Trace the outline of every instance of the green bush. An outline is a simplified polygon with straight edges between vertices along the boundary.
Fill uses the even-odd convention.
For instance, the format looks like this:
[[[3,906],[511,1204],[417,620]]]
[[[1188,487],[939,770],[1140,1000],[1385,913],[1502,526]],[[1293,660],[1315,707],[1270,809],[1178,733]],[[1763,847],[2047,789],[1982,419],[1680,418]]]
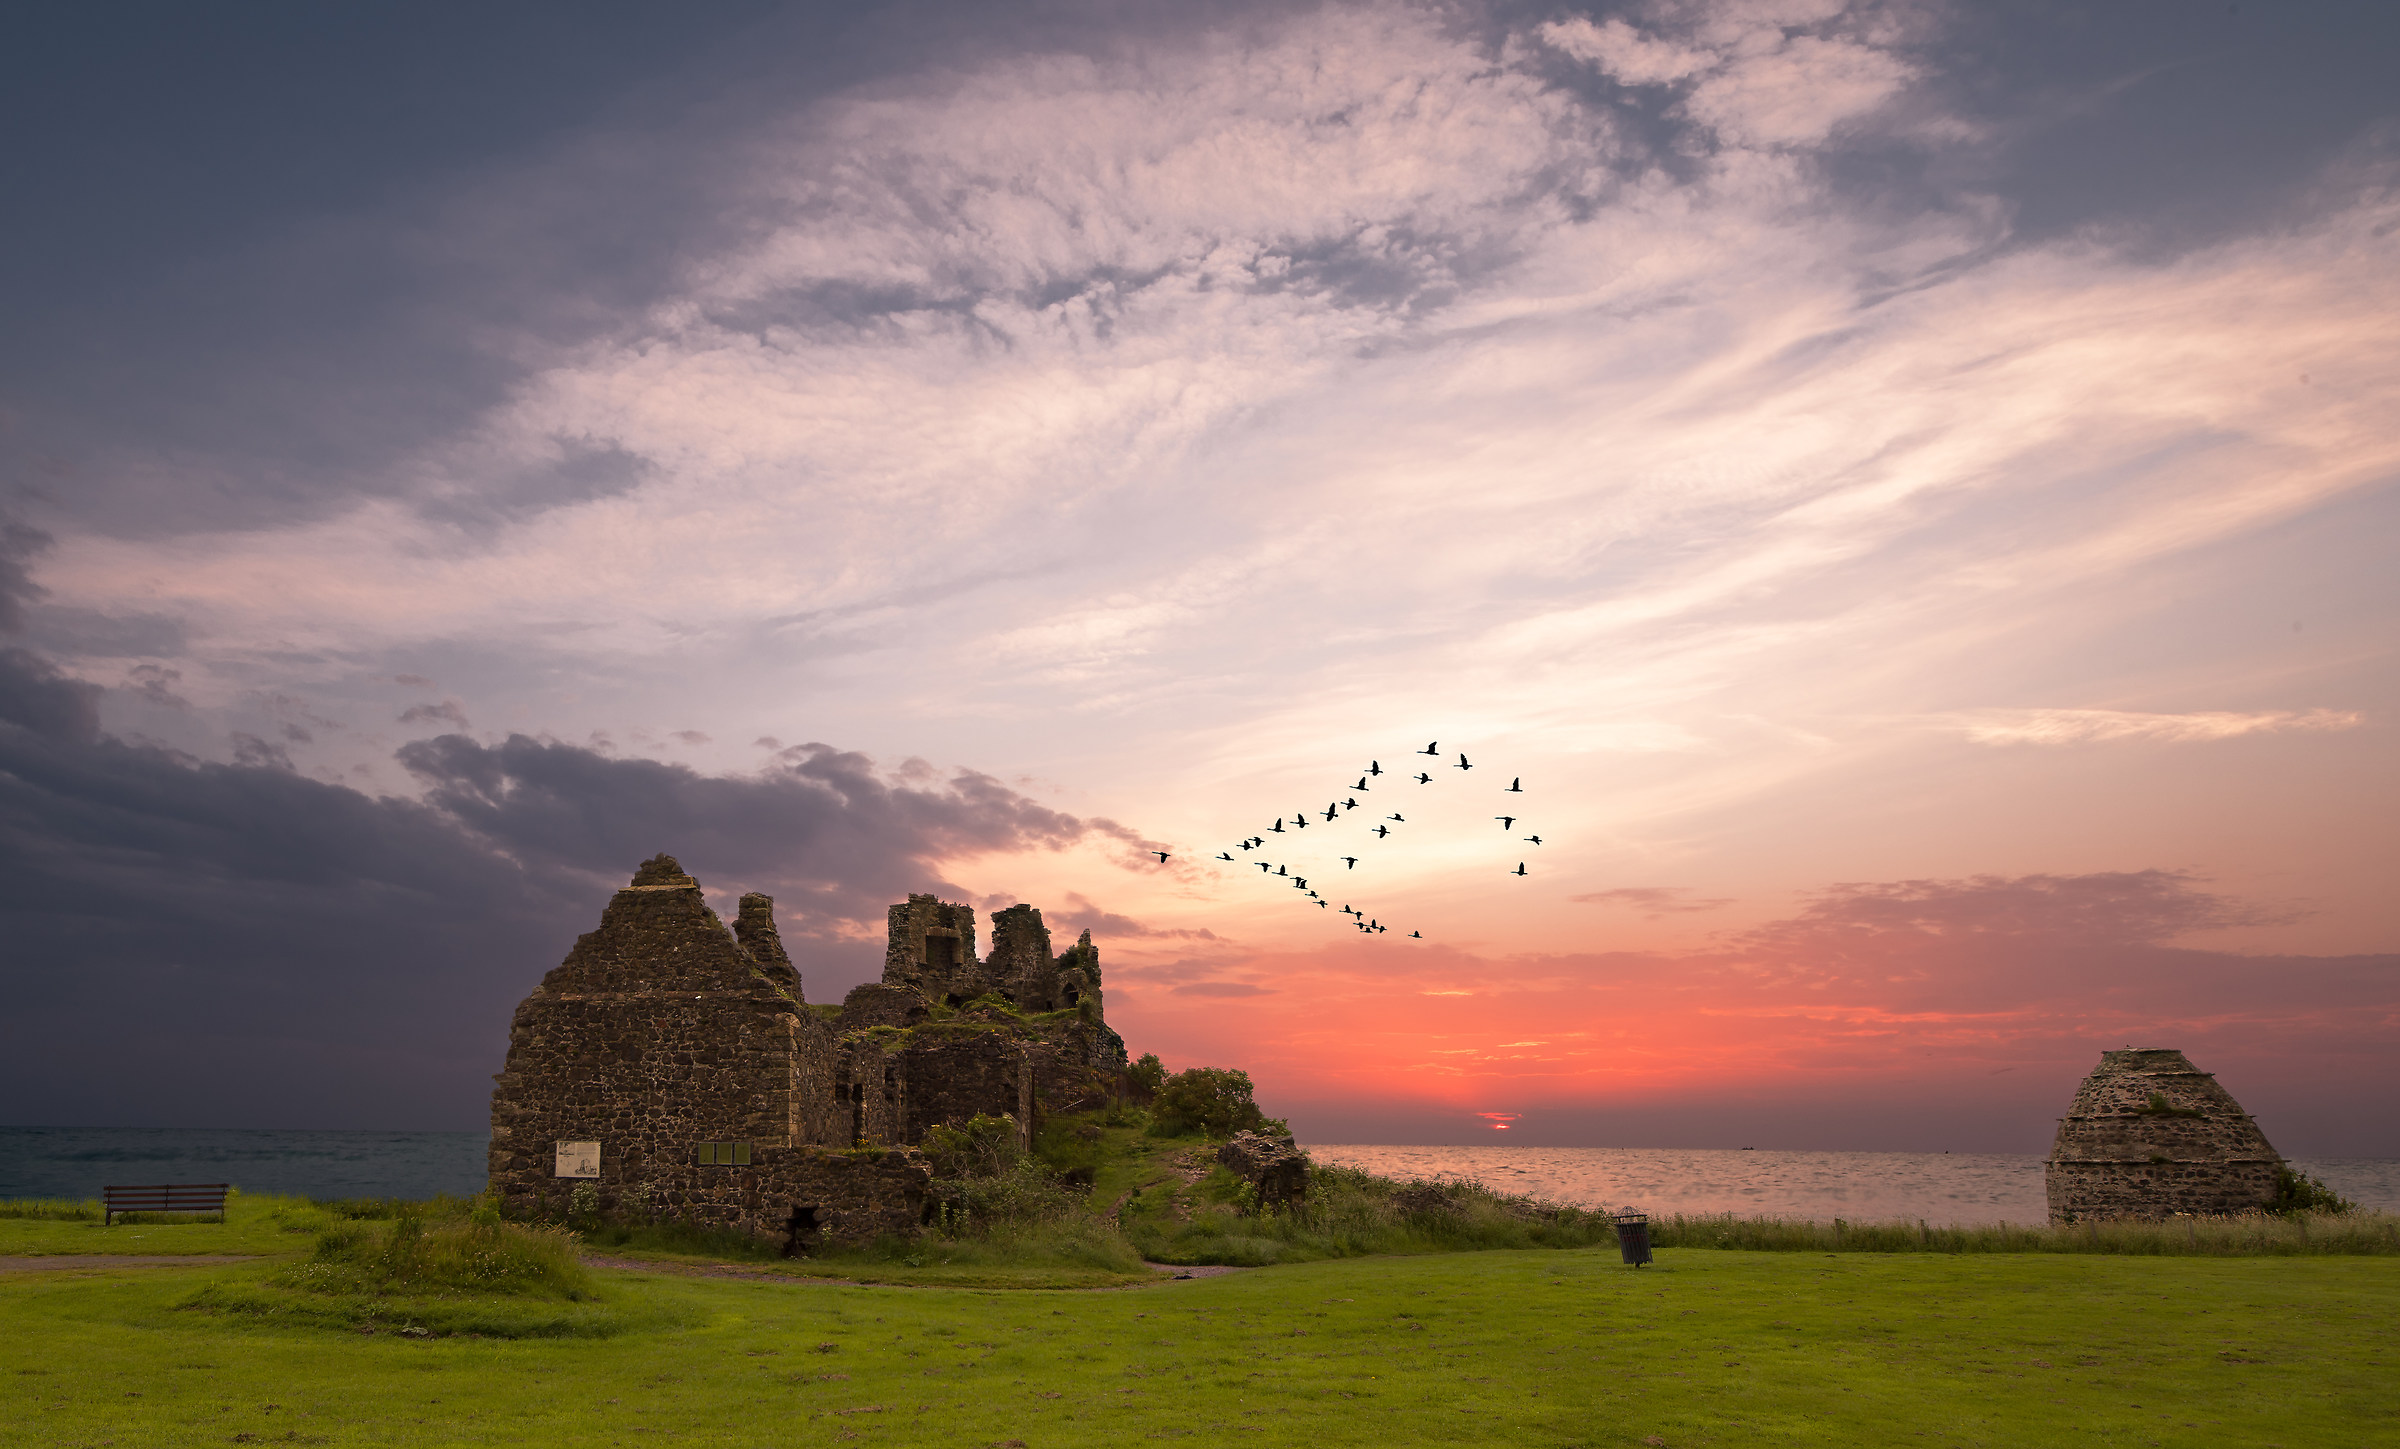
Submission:
[[[2285,1166],[2278,1166],[2277,1196],[2266,1210],[2279,1215],[2310,1213],[2341,1215],[2357,1212],[2357,1204],[2343,1197],[2318,1179]]]
[[[1165,1085],[1169,1074],[1156,1054],[1144,1054],[1127,1069],[1127,1079],[1134,1093],[1146,1101],[1154,1097]]]
[[[1212,1138],[1227,1138],[1240,1131],[1265,1129],[1269,1123],[1255,1103],[1252,1080],[1240,1069],[1196,1067],[1168,1076],[1157,1090],[1151,1105],[1152,1131],[1159,1136],[1179,1136],[1200,1133]]]

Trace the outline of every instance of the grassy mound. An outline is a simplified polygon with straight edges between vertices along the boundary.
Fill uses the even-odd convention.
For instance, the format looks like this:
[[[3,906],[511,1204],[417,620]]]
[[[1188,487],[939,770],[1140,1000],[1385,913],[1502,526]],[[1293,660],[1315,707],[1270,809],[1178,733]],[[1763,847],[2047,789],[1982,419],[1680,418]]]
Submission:
[[[609,1336],[635,1326],[604,1299],[579,1259],[580,1241],[570,1232],[462,1216],[443,1218],[407,1213],[380,1224],[372,1220],[340,1220],[320,1232],[311,1257],[263,1274],[239,1274],[204,1285],[181,1301],[181,1308],[283,1324],[397,1332],[407,1336],[469,1335],[512,1338]]]

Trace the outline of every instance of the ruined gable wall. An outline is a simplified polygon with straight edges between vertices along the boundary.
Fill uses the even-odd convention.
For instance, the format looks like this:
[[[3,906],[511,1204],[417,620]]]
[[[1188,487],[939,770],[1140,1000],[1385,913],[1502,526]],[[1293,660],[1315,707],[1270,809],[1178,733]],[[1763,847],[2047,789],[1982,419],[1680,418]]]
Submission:
[[[2104,1052],[2099,1066],[2083,1081],[2060,1127],[2044,1174],[2051,1217],[2058,1222],[2111,1218],[2159,1219],[2178,1213],[2222,1215],[2258,1210],[2275,1198],[2282,1161],[2253,1120],[2210,1074],[2199,1072],[2179,1050],[2130,1050]]]
[[[883,983],[913,990],[930,1000],[970,999],[981,990],[982,966],[976,952],[975,911],[967,905],[941,902],[931,895],[911,894],[905,902],[890,907],[887,917],[887,952]]]
[[[698,885],[668,857],[658,857],[611,899],[598,930],[588,933],[517,1009],[506,1066],[494,1081],[490,1183],[513,1208],[526,1208],[572,1190],[574,1182],[555,1177],[556,1142],[601,1142],[601,1187],[613,1190],[682,1170],[701,1141],[738,1140],[783,1147],[839,1140],[830,1033],[739,944],[706,904]]]

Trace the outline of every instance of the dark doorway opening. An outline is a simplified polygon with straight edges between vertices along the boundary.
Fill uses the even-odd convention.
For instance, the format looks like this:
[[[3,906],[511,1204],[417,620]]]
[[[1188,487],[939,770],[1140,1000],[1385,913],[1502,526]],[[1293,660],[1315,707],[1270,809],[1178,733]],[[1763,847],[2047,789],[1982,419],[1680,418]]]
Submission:
[[[819,1207],[811,1205],[793,1207],[787,1223],[787,1240],[781,1255],[788,1258],[806,1256],[817,1243],[823,1229],[818,1219]]]

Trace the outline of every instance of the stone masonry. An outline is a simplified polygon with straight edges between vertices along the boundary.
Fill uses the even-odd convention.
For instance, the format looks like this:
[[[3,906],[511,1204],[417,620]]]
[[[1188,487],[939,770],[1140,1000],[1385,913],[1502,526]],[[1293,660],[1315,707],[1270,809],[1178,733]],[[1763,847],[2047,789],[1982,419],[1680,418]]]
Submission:
[[[647,860],[570,953],[518,1008],[493,1100],[490,1182],[510,1216],[566,1216],[588,1185],[586,1204],[613,1218],[664,1217],[784,1239],[796,1251],[818,1242],[914,1232],[924,1210],[930,1171],[911,1147],[932,1127],[982,1114],[1013,1116],[1029,1141],[1041,1114],[1095,1107],[1122,1089],[1125,1046],[1101,1018],[1099,954],[1088,936],[1056,958],[1037,909],[1018,905],[995,916],[992,957],[977,959],[974,910],[920,895],[892,908],[884,982],[855,989],[839,1011],[808,1006],[765,895],[745,895],[729,930],[673,857]],[[597,1176],[569,1177],[582,1146],[597,1143]],[[969,1004],[990,994],[1012,1008]]]
[[[2097,1068],[2082,1082],[2060,1127],[2045,1172],[2051,1219],[2063,1223],[2112,1218],[2157,1219],[2177,1214],[2226,1215],[2262,1209],[2276,1197],[2282,1161],[2255,1123],[2210,1074],[2199,1072],[2179,1050],[2105,1051]]]

